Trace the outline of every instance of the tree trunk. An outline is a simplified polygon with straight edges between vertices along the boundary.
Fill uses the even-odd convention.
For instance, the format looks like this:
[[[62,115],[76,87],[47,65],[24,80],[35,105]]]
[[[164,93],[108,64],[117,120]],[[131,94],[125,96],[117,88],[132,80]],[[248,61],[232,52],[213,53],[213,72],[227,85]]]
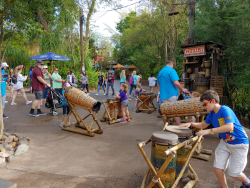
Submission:
[[[44,30],[45,30],[49,33],[50,33],[50,29],[48,23],[43,17],[43,12],[40,10],[38,10],[38,15],[40,22],[42,25]]]
[[[81,54],[81,61],[82,71],[81,71],[82,73],[85,69],[84,58],[84,54],[83,39],[83,20],[82,9],[79,10],[79,15],[80,29],[80,40]]]
[[[92,3],[90,7],[89,6],[89,11],[87,16],[86,27],[86,33],[85,40],[84,55],[84,59],[87,54],[89,46],[90,36],[89,32],[90,20],[91,17],[94,9],[96,0],[92,0]],[[85,65],[83,61],[82,65],[82,69],[83,67],[85,70]]]
[[[1,54],[2,56],[1,52],[3,40],[4,32],[3,23],[4,19],[3,21],[3,16],[1,16],[0,19],[0,60],[1,58]],[[2,113],[3,115],[2,104],[2,100],[0,100],[0,107],[1,105],[0,112],[0,139],[2,139],[4,126],[3,121],[3,117]],[[2,78],[2,75],[0,70],[0,78]],[[1,95],[1,84],[0,86],[0,97]]]
[[[14,36],[13,33],[16,31],[13,30],[10,37],[9,37],[5,47],[2,55],[1,62],[3,62],[4,58],[8,45],[12,38],[16,36],[17,32]],[[14,29],[14,28],[13,27],[13,29]]]
[[[71,51],[73,64],[74,68],[75,73],[76,71],[75,63],[73,51],[72,40],[72,29],[69,33],[68,29],[67,32],[69,40]]]
[[[165,63],[168,59],[168,50],[167,41],[167,37],[165,33],[164,36],[164,43],[165,57]]]

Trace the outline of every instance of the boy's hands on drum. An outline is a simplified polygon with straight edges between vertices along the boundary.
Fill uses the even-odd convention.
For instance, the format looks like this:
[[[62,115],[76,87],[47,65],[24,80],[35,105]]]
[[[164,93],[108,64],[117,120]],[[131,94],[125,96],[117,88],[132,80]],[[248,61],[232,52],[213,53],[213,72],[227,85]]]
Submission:
[[[189,128],[191,125],[191,123],[182,123],[184,124],[180,124],[179,127],[182,128]]]
[[[202,136],[210,134],[211,130],[209,129],[205,129],[207,130],[202,130],[196,133],[197,136]]]

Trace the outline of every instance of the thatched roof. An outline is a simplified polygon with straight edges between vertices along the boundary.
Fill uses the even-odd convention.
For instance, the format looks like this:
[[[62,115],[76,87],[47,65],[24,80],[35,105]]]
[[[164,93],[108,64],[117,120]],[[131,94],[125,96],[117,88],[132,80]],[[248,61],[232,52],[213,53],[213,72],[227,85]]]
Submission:
[[[118,63],[118,64],[112,67],[113,68],[124,68],[126,67],[122,65]]]
[[[137,67],[133,64],[128,67],[126,68],[131,69],[137,69]]]

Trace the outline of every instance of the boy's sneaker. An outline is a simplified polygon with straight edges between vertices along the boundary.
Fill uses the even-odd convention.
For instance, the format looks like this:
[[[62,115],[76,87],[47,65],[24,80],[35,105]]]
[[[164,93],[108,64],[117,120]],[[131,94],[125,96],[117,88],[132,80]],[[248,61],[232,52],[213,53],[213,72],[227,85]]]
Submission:
[[[29,101],[25,103],[27,104],[27,105],[32,103],[32,101]]]
[[[242,183],[241,187],[239,188],[250,188],[250,183],[246,184]],[[248,178],[250,181],[250,176]]]
[[[3,119],[8,119],[8,115],[7,117],[4,113],[3,115]]]
[[[107,94],[104,93],[103,95],[105,96]]]
[[[64,123],[65,122],[61,122],[60,127],[63,127]]]
[[[38,117],[39,115],[37,113],[33,112],[34,113],[29,112],[30,117],[31,116]]]
[[[8,101],[5,101],[5,103],[8,103]]]
[[[127,118],[127,120],[129,123],[131,119],[129,118]]]
[[[95,95],[99,95],[97,92]]]
[[[136,108],[134,108],[134,111],[136,111]]]
[[[47,113],[46,113],[39,111],[41,112],[37,112],[38,115],[47,115]]]
[[[11,105],[17,105],[17,103],[11,103]]]
[[[126,120],[122,120],[122,121],[119,122],[121,123],[126,123],[127,121]]]

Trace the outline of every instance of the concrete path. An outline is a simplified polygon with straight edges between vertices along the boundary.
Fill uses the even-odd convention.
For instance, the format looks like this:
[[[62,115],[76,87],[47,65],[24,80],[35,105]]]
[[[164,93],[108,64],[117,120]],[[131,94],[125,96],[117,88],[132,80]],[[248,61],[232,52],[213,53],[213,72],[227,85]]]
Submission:
[[[16,183],[17,187],[24,188],[43,188],[47,187],[74,188],[135,188],[140,187],[141,182],[145,173],[147,166],[136,144],[149,138],[153,132],[162,130],[163,126],[162,119],[157,118],[157,111],[151,114],[134,112],[134,97],[129,103],[129,110],[133,118],[131,122],[123,124],[118,123],[110,125],[105,122],[100,122],[104,132],[100,135],[98,134],[93,137],[86,136],[61,130],[59,126],[61,121],[62,109],[60,109],[58,116],[49,115],[37,117],[32,117],[28,115],[31,105],[25,105],[23,98],[19,95],[16,101],[17,106],[10,106],[10,98],[6,108],[5,113],[10,118],[4,121],[5,127],[5,131],[9,133],[15,133],[30,138],[30,148],[28,152],[18,157],[12,162],[5,167],[0,169],[0,177],[6,180]],[[212,168],[214,157],[214,153],[208,162],[196,159],[191,159],[191,164],[198,175],[199,181],[194,188],[216,188],[220,187]],[[219,142],[218,135],[210,135],[205,137],[203,147],[214,151]],[[241,184],[228,177],[229,188],[238,188]],[[97,92],[91,92],[90,95],[100,101],[107,99],[107,96],[103,96],[101,91],[99,96],[93,95]],[[145,150],[150,158],[151,145],[146,145]],[[182,187],[188,179],[183,179],[177,187]],[[98,120],[100,120],[104,111],[103,106],[98,116]],[[250,175],[250,166],[248,165],[245,171],[246,175]],[[115,81],[115,90],[119,90],[119,82]],[[27,94],[29,100],[34,100],[34,95]],[[84,116],[87,112],[82,109],[78,112]],[[43,109],[43,111],[49,113],[49,109]]]

